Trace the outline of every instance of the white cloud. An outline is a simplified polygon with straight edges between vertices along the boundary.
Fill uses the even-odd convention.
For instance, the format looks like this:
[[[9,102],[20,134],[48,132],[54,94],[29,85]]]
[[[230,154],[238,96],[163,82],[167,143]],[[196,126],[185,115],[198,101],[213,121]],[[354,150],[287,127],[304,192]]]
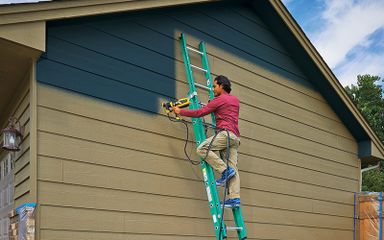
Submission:
[[[370,53],[360,52],[356,57],[344,64],[334,70],[334,71],[342,85],[345,86],[353,84],[356,84],[357,79],[357,75],[361,75],[368,74],[372,75],[383,76],[384,72],[383,65],[384,67],[384,60],[383,53]]]
[[[329,22],[337,22],[342,14],[346,11],[345,10],[349,9],[353,7],[353,2],[350,0],[331,0],[324,3],[326,4],[325,7],[326,7],[325,11],[320,14],[322,15],[321,17]]]
[[[384,32],[384,27],[382,27],[364,39],[355,47],[350,50],[347,55],[344,61],[340,62],[332,71],[337,75],[339,80],[344,86],[346,85],[355,84],[357,79],[357,75],[362,75],[367,74],[380,76],[384,75]]]
[[[319,31],[313,33],[313,43],[330,67],[333,68],[337,67],[341,62],[344,62],[349,51],[359,44],[364,45],[369,45],[371,42],[363,42],[367,37],[369,35],[384,25],[384,1],[368,0],[353,2],[349,0],[328,0],[326,3],[326,10],[320,15],[324,22],[324,28]]]

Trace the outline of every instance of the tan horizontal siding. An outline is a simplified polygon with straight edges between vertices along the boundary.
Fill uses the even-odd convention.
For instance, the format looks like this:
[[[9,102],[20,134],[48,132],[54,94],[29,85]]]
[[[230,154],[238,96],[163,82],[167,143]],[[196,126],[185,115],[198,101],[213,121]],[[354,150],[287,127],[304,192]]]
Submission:
[[[65,92],[61,92],[43,85],[39,89],[39,105],[89,117],[93,119],[105,120],[111,123],[121,124],[125,126],[130,126],[139,129],[177,137],[180,137],[180,131],[183,131],[183,126],[172,124],[167,118],[160,116],[149,116],[145,113],[126,111],[125,107],[119,107],[115,105],[111,105],[80,96],[73,98],[72,95]],[[271,133],[280,137],[291,139],[295,141],[290,149],[298,151],[306,151],[309,155],[311,152],[297,145],[299,143],[308,144],[308,146],[314,146],[312,153],[317,153],[318,148],[334,152],[343,156],[340,161],[339,158],[331,156],[329,160],[338,162],[339,161],[352,165],[356,165],[356,155],[348,153],[350,151],[355,151],[356,143],[352,143],[348,140],[340,141],[345,145],[342,151],[320,144],[296,137],[291,134],[285,134],[284,132],[252,124],[245,121],[240,121],[240,127],[243,136],[254,140],[261,141],[260,146],[265,147],[264,142],[276,145],[275,138],[267,139],[257,131],[251,129],[256,128],[262,130],[269,134]],[[247,119],[255,118],[254,112],[248,106],[242,106],[242,118]],[[335,142],[338,138],[331,135],[325,135],[324,141]],[[263,155],[257,154],[254,150],[256,156],[267,157],[270,155]],[[291,154],[296,155],[293,159],[297,159],[297,153],[291,151]],[[297,128],[297,131],[311,129],[307,127],[303,129]],[[356,175],[349,172],[345,176],[353,177],[350,175]],[[283,141],[279,146],[287,147]],[[323,161],[316,160],[316,165]],[[106,111],[110,113],[107,115],[103,114]],[[77,102],[77,97],[82,100]],[[343,161],[345,155],[347,161]],[[275,121],[272,117],[270,121]],[[276,120],[276,125],[280,124]],[[307,133],[306,137],[311,137]],[[338,164],[333,164],[334,168]],[[350,169],[355,172],[355,168]],[[50,110],[43,111],[54,112]],[[328,159],[325,154],[324,158]],[[306,157],[305,161],[309,161]],[[266,118],[265,122],[269,121]],[[268,147],[273,149],[273,146]],[[248,141],[246,138],[244,141]],[[310,155],[308,158],[312,158]]]
[[[20,185],[16,186],[15,187],[14,197],[16,206],[19,206],[16,204],[18,199],[22,196],[29,194],[30,190],[30,186],[31,182],[30,178],[27,179],[19,184]]]
[[[86,240],[90,239],[99,240],[109,240],[113,239],[122,240],[130,239],[141,240],[198,240],[214,238],[214,236],[194,236],[161,234],[135,233],[110,232],[106,231],[84,231],[53,229],[43,229],[41,235],[43,239],[71,240],[73,239]],[[257,229],[264,229],[255,237],[249,237],[246,239],[278,239],[282,235],[292,237],[292,239],[304,239],[308,238],[317,240],[324,239],[333,239],[348,240],[352,238],[354,234],[350,233],[331,231],[325,234],[325,231],[314,231],[309,228],[303,238],[296,232],[300,229],[281,226],[274,227],[270,227],[263,225],[256,225]],[[233,233],[229,233],[235,240],[236,238]],[[314,239],[309,233],[316,234]],[[287,235],[287,231],[292,234]]]
[[[77,209],[62,207],[46,206],[42,205],[41,210],[42,224],[48,229],[87,231],[95,231],[93,226],[98,226],[97,231],[107,232],[128,233],[158,234],[167,235],[177,235],[186,236],[193,235],[211,237],[210,220],[195,219],[171,216],[151,215],[134,213],[116,212],[88,209],[77,208]],[[249,235],[258,238],[276,238],[283,234],[289,239],[295,239],[299,240],[306,239],[347,239],[352,236],[352,230],[347,230],[312,228],[306,228],[307,231],[298,231],[301,227],[297,227],[288,225],[270,224],[265,225],[260,223],[248,223],[249,229]],[[177,224],[169,224],[173,222],[177,222]]]
[[[249,189],[243,188],[241,191],[243,205],[244,204],[252,206],[256,206],[266,208],[281,209],[285,210],[320,214],[334,216],[350,217],[353,210],[353,205],[351,204],[340,203],[330,202],[327,200],[320,200],[302,197],[296,195],[296,192],[279,193],[271,189],[268,191]]]
[[[41,164],[41,169],[46,170],[51,168],[51,172],[47,175],[43,173],[39,175],[39,179],[53,181],[62,181],[68,183],[107,188],[142,192],[189,198],[206,199],[201,180],[181,178],[154,172],[132,170],[80,162],[53,158],[40,157]],[[353,193],[344,192],[323,187],[312,186],[304,183],[300,183],[268,177],[256,174],[242,173],[242,187],[251,191],[256,190],[261,191],[278,193],[288,195],[302,197],[312,200],[319,200],[336,203],[353,205],[349,198],[353,198]],[[248,195],[250,199],[244,199],[245,203],[251,200],[252,195]],[[165,190],[162,186],[168,186]],[[268,186],[274,186],[273,190]],[[180,164],[175,162],[176,166]],[[147,165],[143,163],[144,167]]]
[[[16,174],[15,176],[16,178],[17,173],[21,171],[22,171],[23,168],[30,163],[29,158],[29,148],[28,148],[20,155],[19,156],[14,163],[14,173]],[[29,137],[28,139],[27,138],[29,144]]]
[[[128,201],[136,201],[138,199],[147,205],[147,209],[142,212],[152,209],[154,211],[163,211],[164,206],[160,208],[155,204],[158,201],[172,205],[173,210],[166,210],[165,215],[169,214],[183,216],[207,217],[206,199],[191,199],[173,196],[169,196],[162,194],[154,194],[143,192],[135,192],[127,190],[116,190],[116,189],[96,187],[84,185],[63,183],[62,179],[56,180],[61,177],[48,176],[44,174],[39,176],[40,182],[39,194],[41,194],[41,203],[53,205],[61,204],[67,206],[78,206],[104,209],[103,205],[109,204],[109,208],[124,210],[124,207],[120,206]],[[244,196],[243,203],[248,208],[255,208],[275,210],[279,210],[293,213],[297,211],[304,214],[319,214],[325,216],[351,217],[344,214],[351,211],[353,207],[349,205],[332,203],[318,200],[304,199],[297,197],[272,193],[244,189],[242,195]],[[41,158],[42,165],[42,169],[47,170],[51,164],[62,164],[62,162],[53,160],[49,158]],[[182,206],[181,199],[184,203],[189,201],[194,204],[184,204],[191,207],[181,210],[177,208]],[[54,166],[52,172],[57,174],[57,176],[61,175],[60,169]],[[141,210],[135,210],[135,205],[134,208],[128,211],[141,212]],[[323,207],[334,208],[331,212]],[[249,213],[245,213],[249,218],[253,218]],[[257,198],[252,199],[252,195],[257,195]],[[110,199],[99,200],[99,197]],[[276,200],[271,202],[271,197]],[[65,194],[69,198],[63,197]],[[76,202],[81,200],[82,203]],[[256,214],[254,217],[259,218]]]
[[[181,216],[195,218],[210,219],[205,200],[198,200],[181,198],[158,195],[151,195],[135,192],[119,191],[108,189],[81,186],[65,185],[58,183],[43,182],[39,185],[40,197],[40,204],[47,205],[87,208],[121,212],[127,212],[173,216]],[[243,207],[245,221],[251,222],[270,223],[307,226],[309,227],[338,228],[342,229],[350,223],[350,218],[344,217],[338,217],[313,213],[309,213],[292,211],[254,206],[245,204]],[[188,208],[183,208],[183,206],[188,206]]]
[[[242,104],[240,111],[241,118],[250,122],[273,129],[309,140],[315,142],[334,147],[343,150],[349,151],[353,151],[357,152],[357,145],[356,141],[336,134],[336,133],[331,131],[331,129],[337,129],[336,125],[335,123],[335,128],[329,128],[327,131],[311,125],[302,123],[300,122],[299,118],[288,118],[282,115],[277,114],[268,110],[268,111],[261,108]],[[254,118],[248,118],[248,116],[252,116],[253,114]]]
[[[28,164],[22,168],[15,176],[14,181],[14,183],[16,186],[30,178],[30,165]]]
[[[208,239],[204,236],[190,236],[170,235],[146,234],[124,233],[109,232],[87,231],[73,231],[63,230],[41,229],[41,238],[44,239],[69,240],[77,239],[78,240],[90,240],[88,239],[97,240],[125,240],[129,239],[142,240],[203,240]]]
[[[294,136],[283,133],[279,131],[267,128],[256,124],[252,124],[247,122],[243,122],[239,124],[241,125],[240,130],[242,130],[244,136],[250,139],[268,143],[269,144],[273,145],[314,156],[317,156],[322,158],[331,160],[337,162],[357,167],[357,153],[349,152],[336,149],[332,147],[326,146],[322,144],[316,143]]]
[[[261,142],[256,142],[252,141],[251,144],[246,144],[248,139],[242,139],[242,152],[255,156],[280,162],[297,166],[303,166],[303,167],[336,175],[354,179],[357,179],[358,169],[359,168],[347,165],[343,165],[324,159],[322,159],[316,156],[308,155],[298,152],[292,151],[288,149],[282,148],[276,148],[276,146],[271,145],[267,143]]]
[[[85,139],[91,139],[118,146],[125,142],[130,145],[122,145],[126,147],[141,149],[143,151],[155,151],[151,147],[153,144],[158,145],[162,144],[164,148],[159,148],[157,154],[165,154],[169,156],[176,154],[170,142],[175,142],[175,146],[177,145],[182,146],[183,142],[181,139],[175,141],[173,138],[162,136],[163,135],[167,135],[167,131],[165,129],[157,134],[150,132],[140,133],[138,129],[134,129],[105,122],[73,115],[44,108],[39,108],[38,111],[42,117],[39,120],[39,124],[43,125],[42,130],[49,132],[57,132],[62,134]],[[243,139],[242,144],[246,147],[242,148],[247,151],[240,151],[240,153],[253,154],[253,141],[248,139]],[[123,136],[129,136],[132,134],[138,138],[148,136],[147,144],[142,146],[142,143],[131,142],[128,138]],[[92,132],[92,128],[98,126],[96,125],[102,126],[105,132]],[[102,134],[105,139],[103,140],[93,134]],[[183,157],[183,152],[177,153],[178,157]],[[115,138],[119,134],[123,134],[121,137]],[[88,126],[86,127],[80,127],[82,126]]]
[[[74,139],[70,136],[64,137],[40,132],[39,137],[42,146],[39,153],[44,156],[49,156],[72,160],[80,161],[93,164],[97,164],[134,170],[150,172],[178,177],[195,179],[196,178],[189,165],[190,163],[184,160],[185,156],[182,155],[176,159],[169,153],[164,156],[164,154],[159,155],[156,151],[138,151],[120,146],[107,146],[101,142],[97,143],[78,139]],[[327,174],[287,165],[263,159],[252,157],[245,155],[240,155],[241,161],[239,164],[240,170],[250,173],[260,174],[267,177],[273,177],[290,181],[298,182],[331,188],[340,189],[348,189],[352,192],[357,180],[348,179]],[[65,149],[77,149],[74,153]],[[140,161],[128,161],[131,159],[143,159]],[[57,145],[58,141],[61,145]]]
[[[205,220],[167,216],[151,215],[136,213],[128,213],[111,211],[97,210],[78,208],[72,208],[48,206],[43,205],[41,208],[41,213],[42,225],[49,229],[68,229],[88,231],[96,229],[93,227],[98,226],[98,231],[115,232],[144,233],[152,234],[151,233],[176,235],[198,235],[213,236],[210,233],[209,219]],[[196,233],[197,226],[200,232]],[[179,224],[172,224],[176,221]]]

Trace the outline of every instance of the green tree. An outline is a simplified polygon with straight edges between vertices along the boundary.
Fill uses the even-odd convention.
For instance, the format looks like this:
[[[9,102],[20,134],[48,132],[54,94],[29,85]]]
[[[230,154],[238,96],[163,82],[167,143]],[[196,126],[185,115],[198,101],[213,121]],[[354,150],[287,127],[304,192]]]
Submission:
[[[384,82],[377,76],[373,76],[366,74],[368,75],[357,75],[357,85],[347,86],[345,89],[348,95],[360,111],[379,138],[384,143],[384,106],[383,91],[380,85],[376,83]],[[384,160],[381,163],[382,168],[378,170],[374,170],[368,171],[363,174],[363,182],[362,191],[384,191]]]

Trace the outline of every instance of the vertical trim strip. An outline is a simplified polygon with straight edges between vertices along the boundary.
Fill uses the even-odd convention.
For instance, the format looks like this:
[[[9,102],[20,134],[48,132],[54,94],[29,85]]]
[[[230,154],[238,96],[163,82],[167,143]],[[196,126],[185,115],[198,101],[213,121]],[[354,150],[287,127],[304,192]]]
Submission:
[[[379,195],[379,220],[380,224],[379,229],[379,240],[383,240],[383,192],[380,192]]]
[[[356,191],[354,194],[354,231],[353,240],[356,240]]]
[[[31,64],[30,79],[30,168],[30,197],[31,201],[37,203],[36,220],[39,220],[39,215],[40,217],[39,210],[38,200],[37,177],[37,139],[38,141],[37,132],[37,92],[36,69],[36,65],[37,59],[33,59]],[[40,221],[36,221],[36,228],[35,233],[38,240],[40,233],[39,229]]]

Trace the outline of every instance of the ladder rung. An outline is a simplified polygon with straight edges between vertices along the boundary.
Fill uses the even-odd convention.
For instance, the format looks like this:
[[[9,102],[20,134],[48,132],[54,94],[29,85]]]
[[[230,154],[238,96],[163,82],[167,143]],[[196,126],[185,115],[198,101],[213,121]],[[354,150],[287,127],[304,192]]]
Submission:
[[[192,67],[201,71],[206,72],[208,71],[204,69],[199,67],[192,64],[191,63],[191,67]]]
[[[209,91],[212,90],[210,88],[206,86],[201,84],[195,83],[195,86],[202,88]]]
[[[203,55],[203,52],[200,51],[196,49],[191,47],[187,47],[187,49],[188,49],[195,52],[200,54]]]
[[[225,228],[229,231],[237,230],[235,231],[239,230],[242,231],[243,229],[243,227],[234,227],[228,226]]]

